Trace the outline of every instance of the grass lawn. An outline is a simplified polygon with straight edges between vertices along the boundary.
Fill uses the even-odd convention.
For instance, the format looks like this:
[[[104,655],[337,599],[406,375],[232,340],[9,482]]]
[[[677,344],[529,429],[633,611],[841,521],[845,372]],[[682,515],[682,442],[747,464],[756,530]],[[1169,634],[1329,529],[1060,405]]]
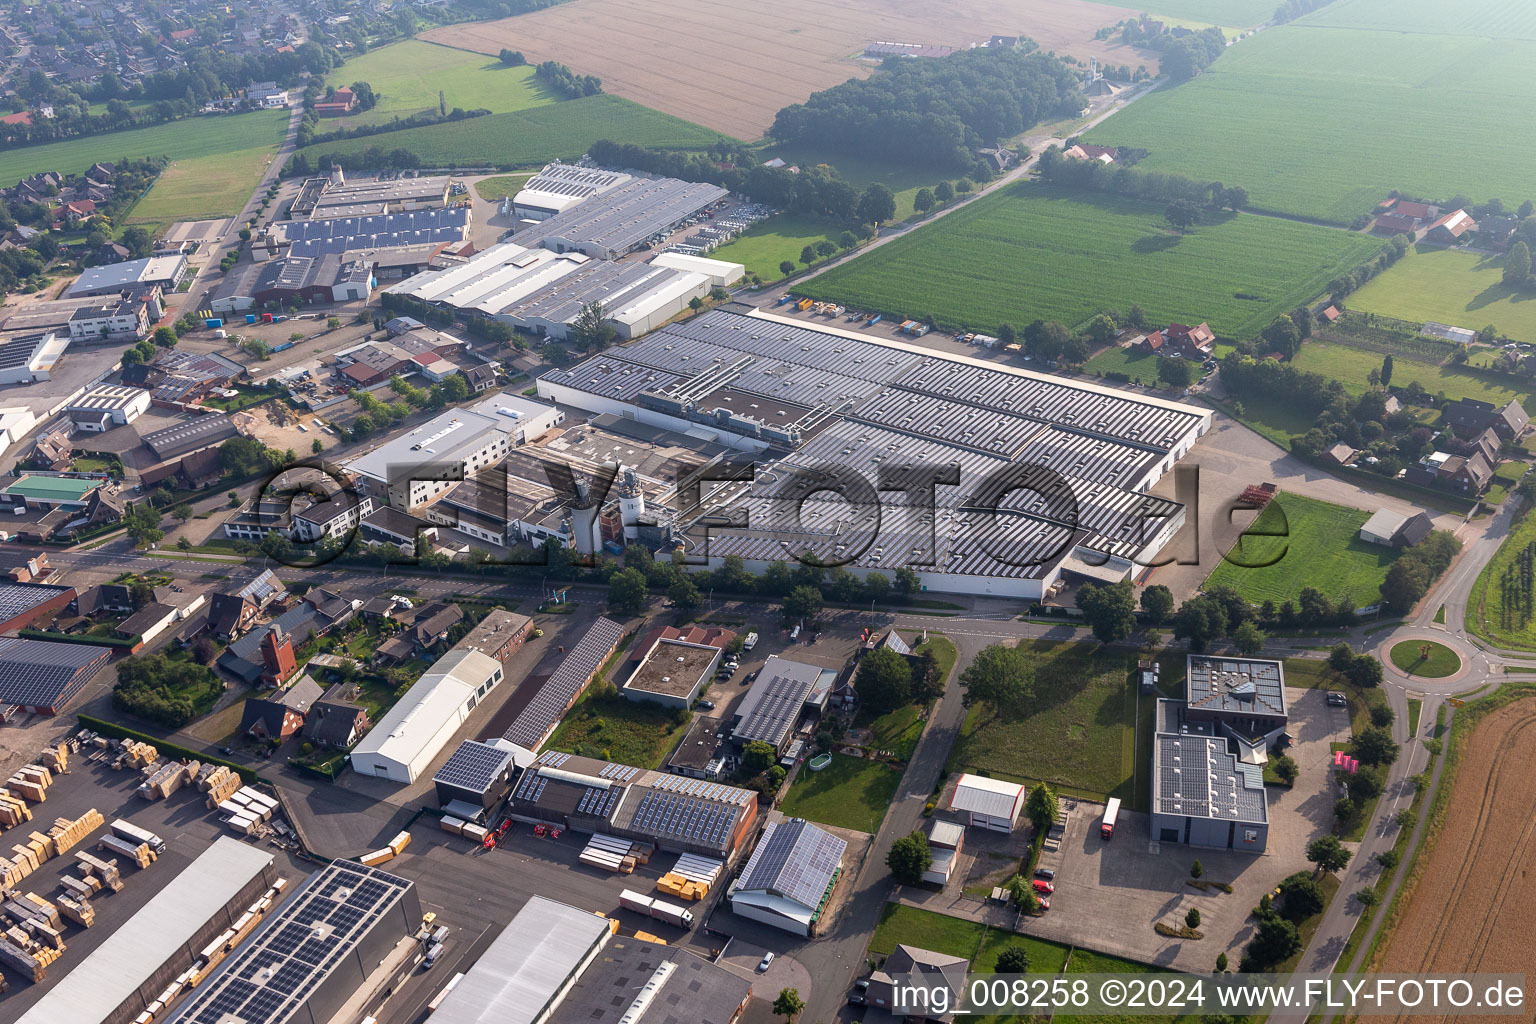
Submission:
[[[386,151],[401,147],[416,153],[426,163],[459,166],[491,165],[509,168],[544,164],[555,158],[573,160],[584,154],[593,142],[603,138],[664,149],[703,149],[720,137],[716,132],[612,95],[603,94],[509,112],[306,147],[304,151],[313,162],[326,155],[351,158],[374,146]]]
[[[474,186],[476,191],[482,199],[488,202],[497,202],[507,196],[514,196],[532,176],[532,172],[526,172],[485,177],[475,182]]]
[[[780,269],[780,263],[787,260],[800,269],[799,256],[804,247],[824,240],[835,241],[843,230],[824,221],[788,214],[781,214],[753,226],[733,241],[718,248],[709,254],[711,258],[744,264],[749,274],[756,273],[765,282],[777,281],[785,276]]]
[[[1420,699],[1410,699],[1408,701],[1409,718],[1408,729],[1411,737],[1417,735],[1419,722],[1421,717],[1423,701]]]
[[[910,758],[921,735],[927,719],[920,717],[921,710],[916,704],[910,704],[865,722],[856,717],[854,726],[871,730],[870,745],[878,750],[887,751],[904,760]]]
[[[841,754],[832,754],[832,763],[818,773],[802,766],[780,809],[785,815],[873,834],[891,803],[900,780],[900,773],[882,763]]]
[[[1040,317],[1077,327],[1102,310],[1141,304],[1151,321],[1208,322],[1218,334],[1250,337],[1277,315],[1315,297],[1334,276],[1380,250],[1381,240],[1295,222],[1234,214],[1216,215],[1184,236],[1171,233],[1163,220],[1164,206],[1116,196],[1070,194],[1026,181],[992,193],[798,288],[812,297],[903,316],[992,331],[1004,320],[1020,326]]]
[[[997,954],[1007,947],[1017,945],[1025,947],[1030,953],[1030,973],[1058,973],[1066,962],[1068,950],[1061,945],[1000,929],[989,928],[981,923],[894,903],[887,903],[869,945],[870,954],[888,956],[898,944],[906,944],[972,960],[972,973],[993,973]]]
[[[231,154],[251,148],[254,143],[265,140],[276,146],[288,118],[288,111],[261,111],[234,115],[201,116],[164,124],[0,151],[0,180],[13,182],[34,173],[50,170],[76,174],[84,172],[94,161],[167,156],[180,160]]]
[[[1506,570],[1516,563],[1522,551],[1536,542],[1536,516],[1526,515],[1517,521],[1492,558],[1480,574],[1469,596],[1465,626],[1468,631],[1501,647],[1531,650],[1536,648],[1536,616],[1524,622],[1519,614],[1513,611],[1506,617],[1503,611],[1503,580]]]
[[[1161,358],[1154,354],[1126,347],[1115,346],[1106,349],[1090,358],[1083,367],[1086,372],[1101,375],[1114,372],[1124,374],[1133,381],[1145,385],[1159,386],[1158,371]]]
[[[1419,245],[1408,256],[1349,296],[1350,308],[1411,321],[1435,321],[1478,331],[1490,323],[1506,336],[1523,341],[1536,341],[1536,303],[1529,292],[1518,292],[1502,282],[1503,257]]]
[[[1394,353],[1393,385],[1400,387],[1416,380],[1432,395],[1444,394],[1447,400],[1473,398],[1502,406],[1517,398],[1523,405],[1530,401],[1535,390],[1501,376],[1481,373],[1476,367],[1455,365],[1448,362],[1442,365]],[[1338,343],[1308,340],[1292,362],[1300,369],[1316,372],[1340,381],[1351,394],[1361,394],[1369,388],[1368,376],[1372,369],[1379,370],[1384,360],[1383,354]]]
[[[689,717],[655,704],[631,701],[619,696],[602,697],[589,695],[580,700],[565,718],[545,748],[580,753],[646,769],[657,769],[686,732]]]
[[[372,109],[357,115],[323,122],[322,131],[383,123],[421,112],[438,112],[440,90],[448,109],[488,109],[498,114],[556,102],[561,98],[535,79],[533,66],[509,67],[492,57],[411,38],[375,49],[349,60],[330,77],[337,85],[366,80],[374,90],[378,102]]]
[[[1531,6],[1506,0],[1472,0],[1452,5],[1439,0],[1360,0],[1327,6],[1292,23],[1268,29],[1233,46],[1194,81],[1158,90],[1086,133],[1086,142],[1146,148],[1151,155],[1139,166],[1244,185],[1256,207],[1347,224],[1395,188],[1415,195],[1525,198],[1533,187],[1523,156],[1536,147],[1536,120],[1511,125],[1502,105],[1486,102],[1489,95],[1529,94],[1536,85],[1536,47]],[[1205,144],[1212,124],[1224,125],[1221,145]],[[1426,145],[1426,140],[1455,136],[1457,147]],[[1329,130],[1318,137],[1318,112],[1326,110]],[[1412,131],[1383,130],[1383,125],[1410,124]],[[1477,164],[1469,168],[1463,153],[1478,152]]]
[[[1035,673],[1036,696],[1026,716],[1016,721],[1002,721],[984,704],[969,710],[947,766],[949,772],[974,772],[1021,782],[1046,781],[1064,792],[1101,800],[1112,794],[1135,806],[1137,799],[1137,691],[1131,680],[1137,658],[1133,652],[1107,651],[1091,645],[1039,640],[1020,643],[1030,654]],[[1143,701],[1148,730],[1151,723],[1152,700]],[[1170,666],[1165,666],[1164,679],[1171,679]]]
[[[1315,587],[1334,601],[1349,595],[1360,606],[1376,603],[1380,585],[1399,551],[1359,540],[1358,532],[1370,513],[1282,491],[1259,516],[1208,578],[1205,585],[1230,585],[1251,602],[1295,600],[1304,587]]]
[[[1411,640],[1398,643],[1391,648],[1390,655],[1393,664],[1408,675],[1426,678],[1440,678],[1454,674],[1461,666],[1460,657],[1451,649],[1437,642]],[[1427,658],[1423,655],[1425,646],[1428,650]]]

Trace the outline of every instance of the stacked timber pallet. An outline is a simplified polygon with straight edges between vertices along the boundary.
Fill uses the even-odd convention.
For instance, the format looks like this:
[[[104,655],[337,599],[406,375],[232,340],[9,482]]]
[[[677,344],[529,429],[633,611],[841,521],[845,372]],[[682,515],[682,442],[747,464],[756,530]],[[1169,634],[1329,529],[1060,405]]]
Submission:
[[[392,859],[404,850],[411,843],[411,837],[408,831],[400,831],[390,842],[387,846],[379,850],[373,851],[358,858],[359,863],[369,866],[376,866]]]
[[[4,788],[0,788],[0,824],[10,828],[32,820],[33,814],[23,799]]]
[[[222,932],[200,951],[190,970],[183,975],[187,985],[194,987],[207,977],[238,944],[247,935],[258,925],[265,915],[278,900],[287,883],[286,878],[278,878],[247,910],[232,926]]]
[[[97,809],[93,808],[74,821],[63,818],[57,818],[48,834],[53,844],[53,855],[57,856],[65,853],[82,841],[93,831],[104,824],[104,819]]]
[[[115,835],[107,834],[98,843],[98,851],[103,850],[129,859],[140,869],[146,868],[157,859],[157,856],[146,843],[134,844]]]
[[[106,887],[115,892],[122,891],[123,884],[116,860],[102,860],[85,851],[76,851],[75,856],[81,867],[82,877],[96,877]]]
[[[76,820],[57,818],[46,835],[35,831],[31,832],[26,843],[13,844],[10,856],[0,855],[0,883],[7,889],[14,888],[21,880],[37,870],[42,863],[69,850],[103,822],[102,816],[94,807]]]
[[[128,766],[141,769],[150,765],[157,761],[159,756],[157,748],[151,744],[129,739],[123,742],[123,753]]]
[[[19,926],[11,926],[0,933],[0,962],[33,982],[40,982],[45,979],[48,966],[62,956],[62,949],[55,949],[39,941],[25,929]]]
[[[599,833],[594,833],[579,856],[579,860],[583,863],[616,873],[632,874],[637,863],[643,863],[635,853],[637,844],[630,840]]]
[[[440,826],[442,830],[455,835],[462,835],[464,827],[467,823],[459,818],[445,815],[440,820]]]
[[[46,800],[46,790],[52,783],[52,773],[46,768],[40,765],[27,765],[18,770],[5,784],[7,790],[33,803],[39,803]]]
[[[147,780],[138,787],[138,792],[141,797],[151,800],[165,799],[193,779],[197,771],[201,767],[200,762],[194,760],[186,762],[174,762],[164,765],[153,772]]]
[[[658,887],[661,891],[686,900],[698,900],[704,898],[725,867],[722,861],[684,852],[679,858],[673,869],[659,880]]]
[[[55,774],[61,774],[67,771],[69,752],[69,745],[67,741],[62,741],[55,745],[45,746],[40,753],[37,761],[43,766]]]
[[[58,895],[55,899],[55,903],[63,917],[82,927],[90,927],[94,924],[95,914],[92,904],[86,899],[65,893]]]
[[[218,765],[198,779],[198,788],[207,795],[207,805],[209,809],[217,809],[219,805],[240,789],[242,785],[239,775],[224,765]]]

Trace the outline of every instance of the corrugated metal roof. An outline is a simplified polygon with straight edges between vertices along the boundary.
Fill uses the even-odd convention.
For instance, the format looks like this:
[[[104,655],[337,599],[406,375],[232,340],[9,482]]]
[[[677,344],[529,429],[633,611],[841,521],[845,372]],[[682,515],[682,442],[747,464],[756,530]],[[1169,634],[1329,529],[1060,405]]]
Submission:
[[[950,804],[952,810],[981,814],[991,817],[1012,820],[1024,789],[1022,785],[980,776],[963,774],[957,782]]]

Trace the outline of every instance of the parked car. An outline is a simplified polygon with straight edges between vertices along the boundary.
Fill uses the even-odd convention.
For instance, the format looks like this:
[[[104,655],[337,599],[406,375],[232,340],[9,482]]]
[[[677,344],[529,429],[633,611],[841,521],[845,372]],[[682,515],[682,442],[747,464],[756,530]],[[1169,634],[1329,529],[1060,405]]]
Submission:
[[[1054,892],[1054,884],[1050,881],[1038,877],[1032,880],[1032,885],[1036,892],[1042,894],[1047,895]]]
[[[850,991],[848,995],[848,1002],[853,1005],[867,1005],[867,993],[869,985],[869,979],[859,979]]]
[[[1043,879],[1051,882],[1054,878],[1054,869],[1041,867],[1034,870],[1034,877],[1038,879]]]
[[[765,972],[775,960],[776,955],[773,951],[768,951],[760,961],[756,968],[758,972]]]
[[[1050,908],[1050,902],[1048,898],[1042,896],[1038,898],[1038,903],[1042,911],[1048,911]]]
[[[1346,694],[1336,691],[1329,691],[1326,696],[1326,703],[1330,706],[1347,707],[1348,703]]]
[[[704,710],[714,710],[716,706],[712,701],[705,699],[701,699],[696,702],[696,706]]]

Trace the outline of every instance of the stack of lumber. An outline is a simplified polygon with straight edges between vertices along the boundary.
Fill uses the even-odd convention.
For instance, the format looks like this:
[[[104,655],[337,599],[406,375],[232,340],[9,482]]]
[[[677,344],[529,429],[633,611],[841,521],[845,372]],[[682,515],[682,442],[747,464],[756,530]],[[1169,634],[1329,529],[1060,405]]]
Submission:
[[[657,884],[658,889],[665,893],[678,898],[691,901],[702,899],[707,893],[708,887],[674,873],[669,873],[661,877]]]
[[[146,868],[158,858],[147,844],[134,844],[115,835],[107,834],[99,840],[97,848],[129,859],[140,869]]]
[[[155,762],[159,756],[157,748],[150,744],[130,739],[124,741],[123,747],[127,762],[131,766],[137,768],[143,768]]]
[[[11,926],[0,933],[0,962],[36,983],[45,979],[48,966],[62,955],[62,947],[57,949],[38,941],[30,932],[19,926]]]
[[[241,788],[241,781],[239,776],[227,767],[221,765],[198,780],[198,788],[207,794],[207,805],[210,810],[218,808],[219,804],[225,802]]]
[[[45,746],[39,754],[38,762],[55,774],[61,774],[67,770],[69,751],[68,741],[62,741],[56,745]]]
[[[63,917],[82,927],[91,927],[94,923],[95,917],[94,908],[88,900],[65,894],[61,894],[55,898],[55,903]]]
[[[31,820],[33,816],[31,810],[19,796],[6,789],[0,788],[0,824],[10,828]]]
[[[461,819],[454,817],[445,815],[440,820],[440,827],[445,831],[457,835],[461,834],[466,823]]]
[[[115,892],[122,891],[123,884],[116,860],[102,860],[85,851],[76,851],[75,856],[80,863],[82,876],[95,876],[106,887]]]
[[[238,917],[233,925],[222,932],[200,951],[190,971],[183,975],[186,985],[194,987],[207,977],[237,945],[257,927],[266,914],[278,900],[287,883],[286,878],[279,877],[243,914]]]
[[[104,824],[104,818],[97,809],[93,808],[77,819],[57,818],[48,834],[53,846],[52,856],[62,855],[82,841],[93,831]]]
[[[20,796],[33,803],[39,803],[46,800],[46,788],[52,784],[52,773],[40,765],[27,765],[17,771],[5,784],[7,789],[14,795]]]
[[[138,789],[139,796],[151,800],[165,799],[175,792],[192,779],[200,765],[196,760],[188,762],[173,762],[165,765],[154,772]]]
[[[76,877],[68,874],[60,876],[60,884],[61,888],[78,900],[85,900],[99,893],[103,887],[100,880],[93,876]]]

